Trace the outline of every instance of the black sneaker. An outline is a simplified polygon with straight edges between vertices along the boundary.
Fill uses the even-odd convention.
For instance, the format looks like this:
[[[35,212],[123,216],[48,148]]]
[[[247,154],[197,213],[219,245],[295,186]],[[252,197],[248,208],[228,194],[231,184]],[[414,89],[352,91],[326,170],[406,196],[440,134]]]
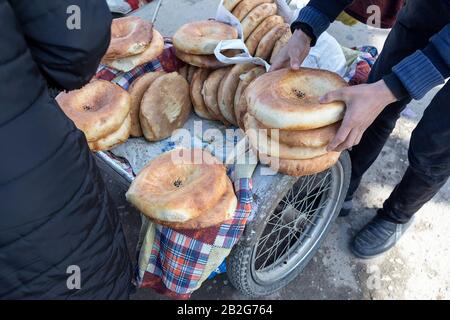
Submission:
[[[343,204],[342,208],[339,214],[339,217],[347,217],[351,212],[353,208],[353,204],[352,200],[346,200]]]
[[[408,223],[402,224],[392,222],[387,220],[378,214],[355,236],[351,245],[351,251],[358,257],[364,259],[369,259],[387,251],[393,247],[412,223],[412,218]]]

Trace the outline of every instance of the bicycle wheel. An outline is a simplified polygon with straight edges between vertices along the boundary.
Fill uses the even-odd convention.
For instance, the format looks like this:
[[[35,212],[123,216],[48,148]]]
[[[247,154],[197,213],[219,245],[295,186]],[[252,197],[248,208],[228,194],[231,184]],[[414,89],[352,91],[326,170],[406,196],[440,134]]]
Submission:
[[[317,174],[300,178],[284,191],[278,194],[278,202],[269,197],[257,206],[271,212],[258,212],[258,216],[264,217],[247,226],[246,235],[233,249],[227,261],[227,273],[231,283],[244,294],[251,296],[258,296],[267,295],[277,291],[294,279],[305,267],[314,255],[329,232],[332,224],[341,209],[348,188],[351,170],[350,159],[348,153],[344,152],[335,166],[324,172]]]

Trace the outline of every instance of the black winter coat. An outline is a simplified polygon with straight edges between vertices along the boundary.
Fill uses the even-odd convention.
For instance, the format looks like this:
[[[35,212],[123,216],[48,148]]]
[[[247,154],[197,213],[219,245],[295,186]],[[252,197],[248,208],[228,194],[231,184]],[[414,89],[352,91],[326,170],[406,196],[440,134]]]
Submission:
[[[109,44],[111,16],[104,0],[0,0],[0,298],[27,299],[106,299],[127,298],[130,290],[131,268],[124,237],[115,208],[110,206],[110,200],[84,136],[64,114],[47,90],[47,84],[68,90],[80,87],[90,80]],[[73,12],[67,8],[72,5],[78,5],[81,14],[80,29],[71,30],[66,25]],[[78,268],[81,289],[76,289],[77,282],[72,276],[78,276]]]

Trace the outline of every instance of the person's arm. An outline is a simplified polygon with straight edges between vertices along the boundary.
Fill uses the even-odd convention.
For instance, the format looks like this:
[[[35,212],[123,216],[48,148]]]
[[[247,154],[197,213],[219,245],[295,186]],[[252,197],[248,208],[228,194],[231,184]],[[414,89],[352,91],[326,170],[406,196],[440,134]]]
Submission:
[[[343,10],[353,2],[353,0],[311,0],[305,7],[300,10],[298,18],[291,25],[291,29],[293,33],[298,29],[300,29],[308,35],[311,39],[311,46],[314,46],[319,36],[324,32]]]
[[[311,47],[315,45],[317,39],[329,26],[344,9],[354,1],[352,0],[311,0],[300,12],[298,18],[292,23],[291,28],[293,35],[286,46],[281,50],[274,60],[271,67],[271,71],[277,70],[288,65],[295,70],[299,69],[304,60],[309,53]]]
[[[419,100],[429,91],[436,86],[444,83],[444,80],[450,76],[450,23],[441,30],[441,31],[431,38],[429,44],[422,50],[417,51],[403,60],[393,68],[391,73],[383,78],[389,88],[399,100],[409,96],[414,99]]]
[[[21,28],[26,38],[27,43],[34,60],[50,85],[61,89],[70,90],[78,88],[89,82],[95,73],[101,59],[109,46],[110,36],[110,29],[112,18],[105,0],[9,0],[11,6],[20,22]],[[80,10],[80,29],[73,28],[75,20],[70,20],[74,11],[68,9],[75,4]]]
[[[328,150],[342,151],[358,144],[364,132],[373,122],[386,106],[395,101],[408,97],[415,99],[421,99],[429,90],[438,85],[444,83],[445,78],[450,77],[450,23],[430,39],[430,43],[422,50],[417,51],[392,68],[392,73],[375,83],[355,86],[331,92],[321,99],[322,104],[334,101],[343,101],[346,105],[346,113],[341,126],[336,136],[329,146]]]

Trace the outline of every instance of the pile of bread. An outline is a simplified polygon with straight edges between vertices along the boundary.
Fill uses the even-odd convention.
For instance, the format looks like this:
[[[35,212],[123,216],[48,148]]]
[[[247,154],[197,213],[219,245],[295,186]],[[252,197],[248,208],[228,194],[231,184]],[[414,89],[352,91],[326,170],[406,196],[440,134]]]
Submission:
[[[206,151],[199,149],[176,149],[159,156],[148,163],[146,167],[139,172],[126,194],[126,199],[145,215],[157,223],[175,229],[201,229],[219,225],[232,218],[237,205],[237,201],[232,184],[227,175],[224,165],[216,158]]]
[[[264,67],[251,64],[238,64],[227,67],[214,70],[202,68],[195,68],[181,69],[180,72],[187,79],[190,84],[190,92],[191,100],[195,113],[202,118],[210,120],[217,120],[228,126],[229,124],[240,125],[243,123],[238,119],[242,119],[243,93],[249,83],[265,72]]]
[[[245,90],[249,83],[265,72],[263,67],[250,64],[239,64],[232,66],[228,66],[218,61],[214,55],[214,50],[220,41],[238,38],[237,30],[231,26],[217,21],[209,20],[189,23],[181,27],[174,35],[173,42],[177,57],[188,64],[179,71],[189,81],[191,100],[196,114],[204,119],[221,121],[226,125],[234,125],[243,128],[243,116],[245,112],[245,104],[242,97]],[[289,25],[285,23],[282,17],[277,14],[277,7],[273,0],[249,0],[231,1],[224,1],[224,6],[242,22],[245,43],[251,54],[269,61],[275,56],[288,41],[291,36]],[[235,51],[231,50],[224,55],[235,55]]]
[[[110,45],[101,63],[119,71],[128,72],[139,66],[154,60],[161,55],[164,49],[164,40],[160,33],[155,29],[151,23],[141,18],[133,16],[126,17],[113,20],[111,30],[111,40]]]
[[[102,151],[109,150],[128,140],[129,136],[138,137],[144,136],[148,141],[158,141],[169,137],[173,131],[183,126],[189,117],[192,107],[190,99],[189,83],[178,73],[153,72],[145,74],[134,81],[127,92],[117,85],[107,81],[99,80],[93,80],[82,89],[60,94],[57,98],[58,103],[69,118],[73,120],[78,129],[84,132],[90,147],[94,151]],[[104,63],[116,69],[127,71],[156,59],[163,51],[164,44],[162,36],[153,28],[152,24],[138,17],[127,17],[114,20],[112,24],[112,37],[110,46],[103,60]]]
[[[81,89],[62,93],[57,96],[56,100],[64,112],[86,136],[89,146],[93,151],[108,150],[128,140],[130,135],[131,123],[130,109],[131,103],[130,95],[122,88],[110,82],[102,80],[97,80],[88,84]]]
[[[277,6],[273,0],[225,0],[223,3],[224,7],[230,11],[241,23],[243,31],[244,40],[249,52],[252,56],[259,57],[269,62],[272,61],[282,47],[287,43],[291,36],[290,27],[281,16],[277,15]]]
[[[245,98],[248,112],[245,116],[244,122],[246,132],[252,147],[258,151],[259,157],[262,162],[269,165],[276,171],[293,176],[300,176],[309,175],[324,171],[334,165],[340,156],[338,152],[327,152],[327,146],[335,136],[338,130],[345,111],[345,104],[339,101],[323,104],[319,102],[319,98],[331,91],[347,86],[346,82],[338,75],[328,71],[314,69],[302,68],[298,71],[284,69],[264,74],[250,84],[246,91]]]

